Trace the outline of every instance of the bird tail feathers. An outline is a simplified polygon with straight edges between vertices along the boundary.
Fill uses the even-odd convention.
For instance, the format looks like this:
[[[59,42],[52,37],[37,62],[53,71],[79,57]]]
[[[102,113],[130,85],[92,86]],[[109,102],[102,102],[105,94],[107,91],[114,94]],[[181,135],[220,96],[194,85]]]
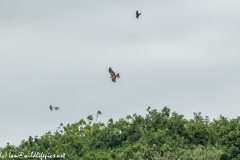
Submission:
[[[115,75],[117,78],[120,78],[120,74],[119,73]]]

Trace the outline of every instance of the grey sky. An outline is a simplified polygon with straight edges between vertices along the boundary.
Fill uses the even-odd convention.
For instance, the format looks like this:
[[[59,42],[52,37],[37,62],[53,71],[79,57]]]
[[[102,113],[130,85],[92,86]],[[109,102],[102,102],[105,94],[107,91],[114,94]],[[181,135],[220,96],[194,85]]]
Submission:
[[[18,146],[22,140],[35,135],[41,136],[49,130],[55,131],[60,124],[74,123],[91,114],[95,116],[98,110],[103,111],[98,120],[105,122],[110,118],[119,119],[135,113],[144,115],[148,106],[160,110],[165,106],[189,118],[193,117],[193,112],[198,112],[216,119],[221,114],[229,118],[236,118],[239,114],[240,78],[239,74],[240,64],[240,37],[240,1],[210,0],[195,1],[191,0],[174,1],[158,0],[151,1],[133,0],[109,1],[103,0],[93,0],[89,1],[77,0],[20,0],[0,0],[0,71],[1,75],[0,84],[0,114],[0,147],[4,147],[7,142]],[[115,72],[120,72],[121,78],[114,84],[109,77],[108,67],[112,67]],[[49,104],[60,107],[58,111],[49,111]],[[142,14],[138,20],[134,17],[137,9]]]

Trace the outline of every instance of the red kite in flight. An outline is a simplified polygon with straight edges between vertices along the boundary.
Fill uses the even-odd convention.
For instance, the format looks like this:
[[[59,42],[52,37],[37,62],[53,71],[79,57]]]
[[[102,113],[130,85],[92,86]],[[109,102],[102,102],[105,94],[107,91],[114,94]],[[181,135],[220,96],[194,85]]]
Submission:
[[[138,19],[141,14],[140,12],[139,14],[137,10],[136,13],[136,18]]]
[[[115,74],[111,68],[109,68],[109,72],[111,76],[110,77],[114,83],[115,81],[116,83],[116,78],[120,78],[120,74],[118,73],[119,74]]]
[[[60,109],[59,107],[52,107],[52,105],[49,106],[51,107],[49,107],[52,112],[52,109],[55,108],[55,110]]]

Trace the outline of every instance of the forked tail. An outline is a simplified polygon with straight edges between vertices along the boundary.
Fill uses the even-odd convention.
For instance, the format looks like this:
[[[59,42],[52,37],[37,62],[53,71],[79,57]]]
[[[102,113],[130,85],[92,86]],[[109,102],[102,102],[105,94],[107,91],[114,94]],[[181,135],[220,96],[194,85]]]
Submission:
[[[117,78],[120,78],[120,74],[119,73],[115,75]]]

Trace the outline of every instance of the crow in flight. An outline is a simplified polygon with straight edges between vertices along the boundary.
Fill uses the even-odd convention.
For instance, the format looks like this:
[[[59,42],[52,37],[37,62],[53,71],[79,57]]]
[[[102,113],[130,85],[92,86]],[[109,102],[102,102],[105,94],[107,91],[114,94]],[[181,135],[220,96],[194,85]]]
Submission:
[[[120,78],[120,74],[118,73],[119,74],[115,74],[111,68],[109,68],[109,72],[111,76],[110,77],[114,83],[115,81],[116,83],[116,78]]]
[[[140,12],[139,14],[137,10],[136,13],[136,18],[138,19],[141,14]]]

